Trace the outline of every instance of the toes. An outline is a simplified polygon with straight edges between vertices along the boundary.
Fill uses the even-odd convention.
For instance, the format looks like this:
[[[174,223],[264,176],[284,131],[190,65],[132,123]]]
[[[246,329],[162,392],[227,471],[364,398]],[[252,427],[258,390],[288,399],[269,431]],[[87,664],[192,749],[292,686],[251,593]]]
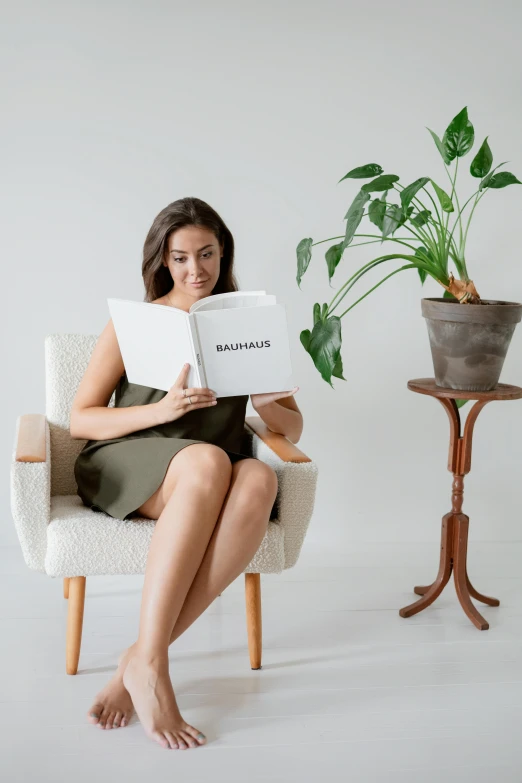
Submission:
[[[114,716],[113,721],[113,728],[118,728],[120,725],[122,714],[120,711],[117,711]]]
[[[169,748],[170,746],[168,741],[164,734],[157,731],[153,732],[152,733],[152,738],[156,740],[163,748]]]
[[[112,729],[114,720],[115,714],[114,712],[110,712],[107,719],[106,724],[106,729]]]
[[[166,731],[164,733],[169,743],[171,749],[178,749],[178,743],[176,738],[174,734],[170,732]]]
[[[87,714],[88,719],[90,723],[94,724],[98,723],[100,716],[103,711],[103,705],[95,702]]]
[[[179,748],[182,749],[187,749],[187,744],[181,732],[178,732],[176,736],[178,743]]]
[[[99,718],[98,725],[99,727],[104,729],[105,727],[108,716],[108,711],[104,709],[101,713]]]
[[[185,741],[190,747],[197,747],[198,745],[197,741],[195,740],[193,736],[186,731],[180,730],[179,734]]]
[[[206,738],[204,734],[197,729],[193,727],[188,724],[186,724],[184,731],[196,740],[198,744],[203,744],[206,742]]]
[[[129,721],[129,717],[125,714],[123,714],[123,716],[121,719],[120,726],[123,727],[127,725]]]

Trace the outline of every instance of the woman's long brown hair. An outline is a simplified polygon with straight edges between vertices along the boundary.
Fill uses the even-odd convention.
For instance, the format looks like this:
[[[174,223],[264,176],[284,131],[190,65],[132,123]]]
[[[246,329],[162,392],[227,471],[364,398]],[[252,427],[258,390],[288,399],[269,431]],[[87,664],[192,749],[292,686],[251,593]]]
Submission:
[[[155,218],[145,240],[143,251],[142,273],[145,289],[144,302],[150,302],[168,293],[174,284],[169,270],[163,263],[168,247],[168,239],[171,233],[184,227],[192,225],[206,228],[213,232],[219,243],[223,245],[223,256],[220,263],[220,274],[211,294],[225,293],[239,290],[233,271],[234,253],[234,241],[231,232],[216,211],[205,202],[195,197],[186,197],[173,202],[163,209]]]

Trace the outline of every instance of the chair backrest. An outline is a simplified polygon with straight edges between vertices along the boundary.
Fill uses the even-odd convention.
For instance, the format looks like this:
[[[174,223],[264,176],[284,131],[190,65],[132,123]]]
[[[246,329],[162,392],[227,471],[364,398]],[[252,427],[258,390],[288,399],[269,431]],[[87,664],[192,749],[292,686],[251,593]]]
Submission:
[[[91,355],[99,335],[73,334],[52,334],[45,337],[46,416],[49,422],[51,442],[51,495],[61,495],[76,494],[77,488],[74,473],[74,462],[87,440],[72,439],[70,435],[70,410],[79,385],[90,359]],[[108,406],[114,406],[114,392]]]

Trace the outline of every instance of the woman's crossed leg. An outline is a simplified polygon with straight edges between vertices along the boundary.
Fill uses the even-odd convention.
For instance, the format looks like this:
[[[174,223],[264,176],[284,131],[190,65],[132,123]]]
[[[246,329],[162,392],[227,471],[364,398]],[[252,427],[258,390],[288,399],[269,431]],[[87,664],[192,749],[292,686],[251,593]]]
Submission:
[[[157,520],[148,554],[140,617],[139,639],[121,655],[118,669],[113,679],[98,695],[89,713],[89,720],[104,728],[127,725],[131,713],[133,701],[146,733],[165,747],[194,747],[206,741],[197,729],[184,722],[178,710],[168,671],[168,645],[182,634],[212,602],[248,565],[264,537],[277,491],[277,476],[271,468],[259,460],[247,458],[232,464],[224,450],[211,444],[193,444],[184,448],[173,457],[160,488],[137,510],[142,516]]]

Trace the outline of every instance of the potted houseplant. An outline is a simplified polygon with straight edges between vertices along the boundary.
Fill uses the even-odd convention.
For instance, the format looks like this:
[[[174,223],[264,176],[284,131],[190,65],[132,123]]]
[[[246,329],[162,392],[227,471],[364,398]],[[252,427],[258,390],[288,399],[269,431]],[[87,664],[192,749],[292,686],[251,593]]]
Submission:
[[[493,389],[497,384],[513,332],[522,315],[522,304],[481,298],[469,274],[465,251],[469,225],[477,206],[487,193],[521,182],[511,172],[498,171],[506,162],[492,168],[493,157],[487,136],[471,161],[469,172],[477,181],[475,190],[461,207],[456,188],[459,160],[470,152],[474,142],[474,129],[465,106],[452,120],[441,139],[428,128],[441,156],[451,184],[447,192],[429,177],[421,177],[405,187],[399,183],[399,176],[385,173],[380,165],[372,163],[352,169],[339,182],[347,179],[370,180],[361,187],[345,215],[346,225],[343,235],[315,242],[310,238],[301,239],[297,247],[297,282],[299,287],[311,259],[312,247],[323,242],[341,241],[329,246],[325,254],[329,283],[347,248],[373,243],[393,242],[395,252],[379,256],[363,266],[342,285],[329,304],[313,304],[313,330],[305,329],[300,334],[301,342],[325,381],[332,385],[332,376],[344,380],[341,353],[341,318],[391,276],[406,270],[417,270],[422,285],[429,275],[444,289],[442,297],[421,299],[422,313],[427,323],[437,386],[478,392]],[[346,295],[365,274],[381,264],[405,261],[339,314],[335,312]],[[355,233],[365,215],[375,228],[370,233]],[[389,197],[390,192],[398,200],[394,203]],[[359,236],[363,242],[351,244]],[[455,161],[453,175],[449,167]]]

